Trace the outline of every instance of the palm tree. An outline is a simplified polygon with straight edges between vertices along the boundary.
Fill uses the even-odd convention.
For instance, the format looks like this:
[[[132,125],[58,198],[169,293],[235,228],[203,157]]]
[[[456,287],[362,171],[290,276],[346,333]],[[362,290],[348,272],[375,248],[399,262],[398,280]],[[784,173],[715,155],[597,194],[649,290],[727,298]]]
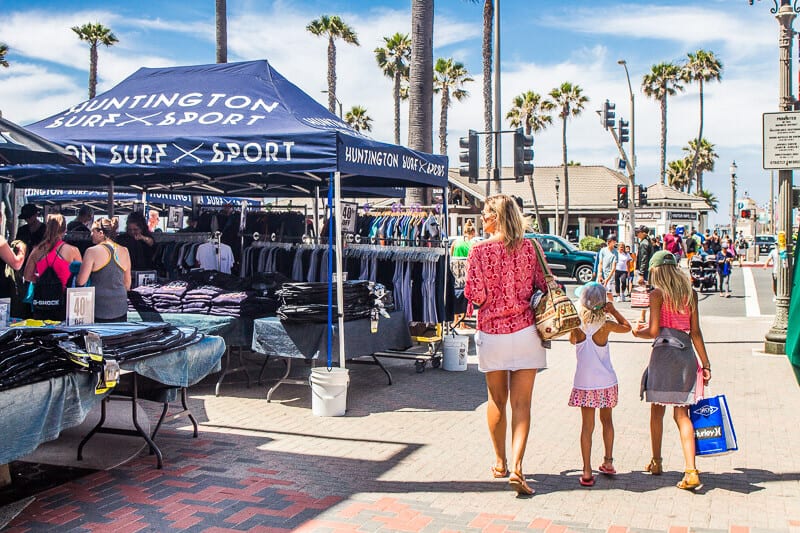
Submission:
[[[97,48],[98,44],[102,44],[108,47],[118,42],[117,38],[111,30],[98,22],[94,23],[87,23],[81,26],[75,26],[70,29],[76,33],[80,40],[90,43],[90,61],[89,84],[89,99],[94,98],[96,93],[97,77],[97,67],[98,57]]]
[[[7,60],[6,61],[6,56],[9,50],[9,48],[7,44],[0,42],[0,66],[8,68],[9,64]]]
[[[372,126],[371,124],[373,119],[367,115],[367,109],[361,106],[354,106],[345,114],[344,121],[358,132],[365,131],[372,131]]]
[[[714,172],[715,160],[720,156],[714,151],[715,145],[711,143],[705,138],[701,138],[699,148],[695,139],[692,139],[686,147],[683,147],[683,151],[687,152],[687,156],[693,154],[692,166],[690,166],[690,176],[694,176],[696,183],[695,189],[699,191],[703,190],[703,172]]]
[[[440,154],[447,155],[447,126],[448,110],[452,103],[451,97],[458,101],[464,100],[469,94],[467,90],[463,88],[464,84],[473,81],[463,63],[455,61],[451,58],[438,58],[434,68],[434,92],[441,95],[441,105],[439,130]]]
[[[328,49],[327,53],[328,65],[327,79],[328,85],[328,108],[331,113],[336,114],[336,49],[335,40],[340,39],[349,44],[359,46],[358,38],[355,32],[337,16],[322,15],[319,19],[314,20],[305,27],[312,35],[327,37],[328,41]]]
[[[700,113],[699,130],[694,147],[698,148],[693,155],[690,174],[697,182],[697,190],[702,190],[702,180],[698,173],[698,168],[700,141],[703,137],[704,111],[704,83],[710,81],[721,81],[721,75],[723,68],[722,63],[718,60],[713,52],[700,49],[693,53],[687,53],[688,61],[684,66],[682,72],[682,79],[689,83],[697,81],[699,84],[699,104]]]
[[[683,89],[679,82],[680,80],[681,69],[673,63],[667,62],[663,62],[652,66],[651,71],[643,77],[642,88],[645,95],[659,101],[661,108],[661,142],[660,146],[661,150],[660,167],[660,183],[664,185],[666,177],[666,150],[667,128],[667,96],[675,94]]]
[[[718,209],[718,198],[711,191],[705,190],[701,190],[695,195],[702,198],[703,198],[709,206],[713,212],[717,213]]]
[[[565,236],[568,228],[569,212],[569,186],[568,169],[567,144],[567,122],[569,118],[578,116],[583,110],[585,105],[590,100],[583,94],[583,90],[577,85],[569,82],[564,82],[558,87],[553,89],[549,94],[554,108],[558,109],[558,115],[562,120],[562,139],[564,202],[564,216],[562,228],[556,230],[561,236]]]
[[[669,186],[679,190],[684,191],[691,181],[690,170],[691,161],[687,158],[684,158],[669,162],[666,174]]]
[[[411,37],[412,45],[409,78],[409,147],[416,150],[431,153],[432,149],[433,95],[433,44],[434,4],[433,0],[412,0],[411,7],[411,24],[412,28]],[[407,193],[407,200],[412,203],[424,203],[424,190],[417,188],[408,188]]]
[[[227,15],[226,0],[215,0],[215,11],[216,15],[215,19],[216,27],[216,63],[227,63]]]
[[[553,103],[532,91],[528,91],[520,95],[514,97],[512,107],[506,116],[512,127],[523,127],[526,135],[544,130],[548,125],[552,124],[552,117],[549,112],[554,108]],[[528,181],[531,190],[537,228],[543,228],[534,183],[533,174],[531,174]]]
[[[393,79],[394,123],[394,143],[400,145],[400,108],[402,80],[408,77],[409,68],[408,64],[411,51],[411,42],[407,34],[396,33],[390,37],[384,37],[385,47],[379,47],[374,50],[377,63],[387,77]]]

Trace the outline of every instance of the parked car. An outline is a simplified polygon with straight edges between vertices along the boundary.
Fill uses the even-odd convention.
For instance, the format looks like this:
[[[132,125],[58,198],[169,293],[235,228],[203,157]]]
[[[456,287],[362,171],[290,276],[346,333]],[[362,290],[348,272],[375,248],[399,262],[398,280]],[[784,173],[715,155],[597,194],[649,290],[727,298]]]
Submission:
[[[758,246],[759,254],[767,254],[776,244],[776,237],[772,235],[757,235],[755,238],[755,245]]]
[[[548,234],[526,234],[526,238],[534,239],[541,245],[548,263],[553,274],[558,277],[572,277],[580,283],[587,283],[593,279],[593,274],[596,252],[584,251],[580,250],[571,243],[559,236]]]

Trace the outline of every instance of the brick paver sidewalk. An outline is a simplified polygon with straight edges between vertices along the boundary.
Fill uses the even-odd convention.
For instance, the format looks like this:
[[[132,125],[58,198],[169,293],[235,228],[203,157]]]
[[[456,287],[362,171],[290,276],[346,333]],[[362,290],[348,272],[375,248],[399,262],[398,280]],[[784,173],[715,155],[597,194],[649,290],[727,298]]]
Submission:
[[[194,440],[182,421],[168,427],[160,438],[166,465],[163,471],[155,470],[152,458],[145,455],[115,470],[101,472],[45,492],[13,522],[9,531],[110,531],[116,533],[140,531],[524,531],[696,531],[800,531],[800,426],[797,414],[800,392],[785,358],[754,354],[772,320],[766,317],[756,319],[704,317],[703,326],[713,363],[715,392],[727,394],[741,449],[727,456],[697,459],[705,486],[695,494],[675,489],[683,467],[677,432],[669,417],[665,420],[664,475],[656,478],[640,472],[649,459],[648,406],[638,400],[639,377],[649,355],[647,344],[625,335],[612,342],[612,357],[620,379],[620,404],[615,410],[617,477],[600,476],[591,490],[578,486],[580,413],[566,405],[574,369],[574,349],[565,342],[557,341],[548,356],[550,367],[537,377],[533,410],[534,423],[524,466],[537,492],[533,498],[516,498],[504,480],[492,480],[489,469],[493,459],[486,428],[484,380],[472,364],[466,373],[431,369],[418,375],[410,362],[389,361],[396,383],[390,387],[377,367],[353,367],[347,417],[313,418],[308,387],[282,386],[268,404],[262,389],[225,384],[222,397],[214,397],[210,384],[192,388],[192,406],[202,423],[200,438]],[[597,425],[594,454],[595,462],[603,457]]]

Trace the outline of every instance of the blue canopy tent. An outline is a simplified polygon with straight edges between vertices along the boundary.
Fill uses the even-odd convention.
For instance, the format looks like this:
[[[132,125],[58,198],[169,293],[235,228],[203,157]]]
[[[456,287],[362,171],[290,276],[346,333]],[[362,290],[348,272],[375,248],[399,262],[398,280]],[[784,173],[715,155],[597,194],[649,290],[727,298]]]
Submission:
[[[136,190],[253,196],[283,196],[277,189],[310,195],[321,187],[332,185],[335,192],[334,212],[338,220],[342,187],[447,187],[447,156],[432,155],[369,139],[353,129],[273,69],[266,60],[235,63],[163,68],[142,68],[109,91],[30,126],[31,130],[55,142],[77,157],[84,165],[44,165],[0,168],[0,177],[14,182],[17,187],[56,187]],[[344,365],[343,321],[340,315],[340,356]],[[339,299],[342,295],[341,274],[337,278]],[[337,231],[336,246],[341,251],[341,236]],[[337,256],[337,271],[341,273],[341,253]]]

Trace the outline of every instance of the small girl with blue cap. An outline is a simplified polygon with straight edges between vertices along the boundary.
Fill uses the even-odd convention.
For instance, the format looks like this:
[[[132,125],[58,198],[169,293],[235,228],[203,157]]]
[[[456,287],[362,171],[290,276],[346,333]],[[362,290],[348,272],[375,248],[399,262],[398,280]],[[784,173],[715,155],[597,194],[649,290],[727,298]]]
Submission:
[[[592,438],[595,422],[595,408],[600,410],[599,418],[603,427],[604,459],[598,470],[606,475],[615,475],[616,471],[613,465],[614,428],[612,418],[612,410],[618,403],[618,380],[610,359],[610,353],[608,339],[610,333],[626,333],[631,331],[631,325],[607,299],[607,290],[601,283],[591,282],[577,288],[575,292],[579,299],[579,312],[582,323],[580,328],[574,329],[570,333],[570,342],[575,345],[577,362],[572,391],[569,400],[569,406],[580,407],[582,416],[581,447],[583,470],[579,482],[581,486],[590,487],[594,485],[595,479],[591,466],[591,452]],[[611,315],[612,320],[606,315]]]

